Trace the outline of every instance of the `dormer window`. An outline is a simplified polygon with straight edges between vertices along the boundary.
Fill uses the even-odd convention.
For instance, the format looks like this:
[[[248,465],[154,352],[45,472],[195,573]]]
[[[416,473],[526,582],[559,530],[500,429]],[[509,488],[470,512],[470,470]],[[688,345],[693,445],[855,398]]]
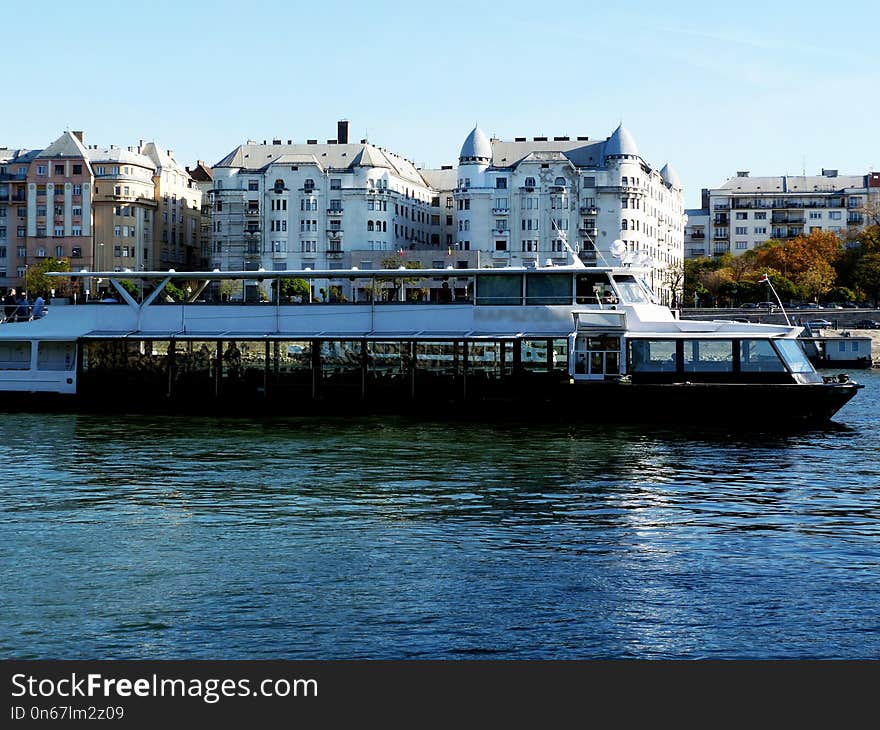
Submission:
[[[284,181],[281,179],[276,179],[275,183],[274,184],[274,189],[276,193],[279,193],[283,191],[285,186],[284,185]]]
[[[560,176],[555,178],[554,185],[558,187],[564,187],[566,183],[565,178]]]
[[[534,188],[535,186],[535,181],[534,177],[526,177],[525,180],[524,186],[528,188]]]
[[[309,193],[313,192],[315,184],[313,179],[307,178],[304,182],[303,188],[305,193]]]

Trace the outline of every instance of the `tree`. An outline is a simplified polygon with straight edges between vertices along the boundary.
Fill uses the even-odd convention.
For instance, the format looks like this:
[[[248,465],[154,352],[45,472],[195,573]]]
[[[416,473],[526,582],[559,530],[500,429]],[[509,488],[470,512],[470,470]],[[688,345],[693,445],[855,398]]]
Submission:
[[[856,279],[860,288],[872,297],[874,302],[874,306],[877,307],[880,300],[880,253],[870,253],[863,256],[856,267]]]
[[[68,258],[58,259],[49,257],[41,260],[27,268],[25,280],[25,289],[30,299],[34,299],[38,296],[49,297],[54,288],[56,294],[65,295],[68,288],[68,283],[67,279],[46,276],[47,272],[70,272],[70,264]]]
[[[300,297],[302,301],[308,301],[311,293],[311,289],[307,280],[299,278],[290,279],[286,278],[280,280],[280,290],[281,296],[291,298]]]
[[[662,269],[661,278],[661,284],[671,292],[671,302],[670,306],[674,309],[682,305],[682,297],[684,289],[685,275],[685,267],[684,263],[675,263],[669,265]]]

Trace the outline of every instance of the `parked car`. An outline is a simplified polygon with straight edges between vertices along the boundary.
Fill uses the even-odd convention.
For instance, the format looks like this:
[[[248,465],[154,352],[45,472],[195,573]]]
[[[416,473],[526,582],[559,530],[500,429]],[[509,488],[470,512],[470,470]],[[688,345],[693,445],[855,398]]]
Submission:
[[[757,303],[747,302],[742,304],[741,303],[741,308],[753,309],[758,307]]]
[[[854,302],[848,301],[847,301],[842,304],[843,308],[849,309],[853,308],[857,308],[860,306]]]
[[[819,309],[821,308],[819,304],[814,302],[806,303],[799,305],[798,309],[804,310],[815,309]]]
[[[772,309],[777,306],[776,303],[768,301],[763,301],[765,302],[758,302],[756,306],[760,308],[765,308]]]
[[[838,303],[829,303],[822,306],[827,309],[842,309],[843,307]]]
[[[805,323],[805,326],[809,327],[811,330],[814,329],[828,328],[832,327],[832,323],[826,319],[814,319],[816,320],[811,320]]]
[[[854,328],[859,329],[880,329],[880,322],[873,320],[866,320],[860,320],[854,324]]]

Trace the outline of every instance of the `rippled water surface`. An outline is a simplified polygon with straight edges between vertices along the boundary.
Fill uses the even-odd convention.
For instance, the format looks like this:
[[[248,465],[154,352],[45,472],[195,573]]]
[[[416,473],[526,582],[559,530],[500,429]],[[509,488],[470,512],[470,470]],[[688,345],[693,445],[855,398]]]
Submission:
[[[835,428],[792,434],[730,434],[710,429],[712,414],[694,414],[692,428],[667,431],[627,428],[419,423],[402,419],[317,420],[245,420],[4,414],[0,420],[0,658],[877,658],[880,654],[880,471],[877,456],[880,373],[859,373],[867,387],[837,415]]]

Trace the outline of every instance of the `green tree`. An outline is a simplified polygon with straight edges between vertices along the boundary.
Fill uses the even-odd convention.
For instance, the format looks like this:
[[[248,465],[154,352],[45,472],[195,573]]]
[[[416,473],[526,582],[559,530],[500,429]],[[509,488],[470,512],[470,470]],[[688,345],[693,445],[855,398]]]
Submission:
[[[880,300],[880,253],[868,253],[863,256],[856,267],[856,278],[860,289],[873,298],[875,308]]]
[[[30,299],[40,296],[48,298],[54,288],[57,295],[65,296],[69,285],[66,278],[59,278],[46,276],[47,272],[70,272],[70,261],[65,258],[59,259],[49,257],[27,267],[25,281],[25,288]]]
[[[311,289],[307,280],[300,278],[288,279],[290,278],[280,279],[280,288],[281,296],[291,298],[300,297],[302,301],[309,301]]]

